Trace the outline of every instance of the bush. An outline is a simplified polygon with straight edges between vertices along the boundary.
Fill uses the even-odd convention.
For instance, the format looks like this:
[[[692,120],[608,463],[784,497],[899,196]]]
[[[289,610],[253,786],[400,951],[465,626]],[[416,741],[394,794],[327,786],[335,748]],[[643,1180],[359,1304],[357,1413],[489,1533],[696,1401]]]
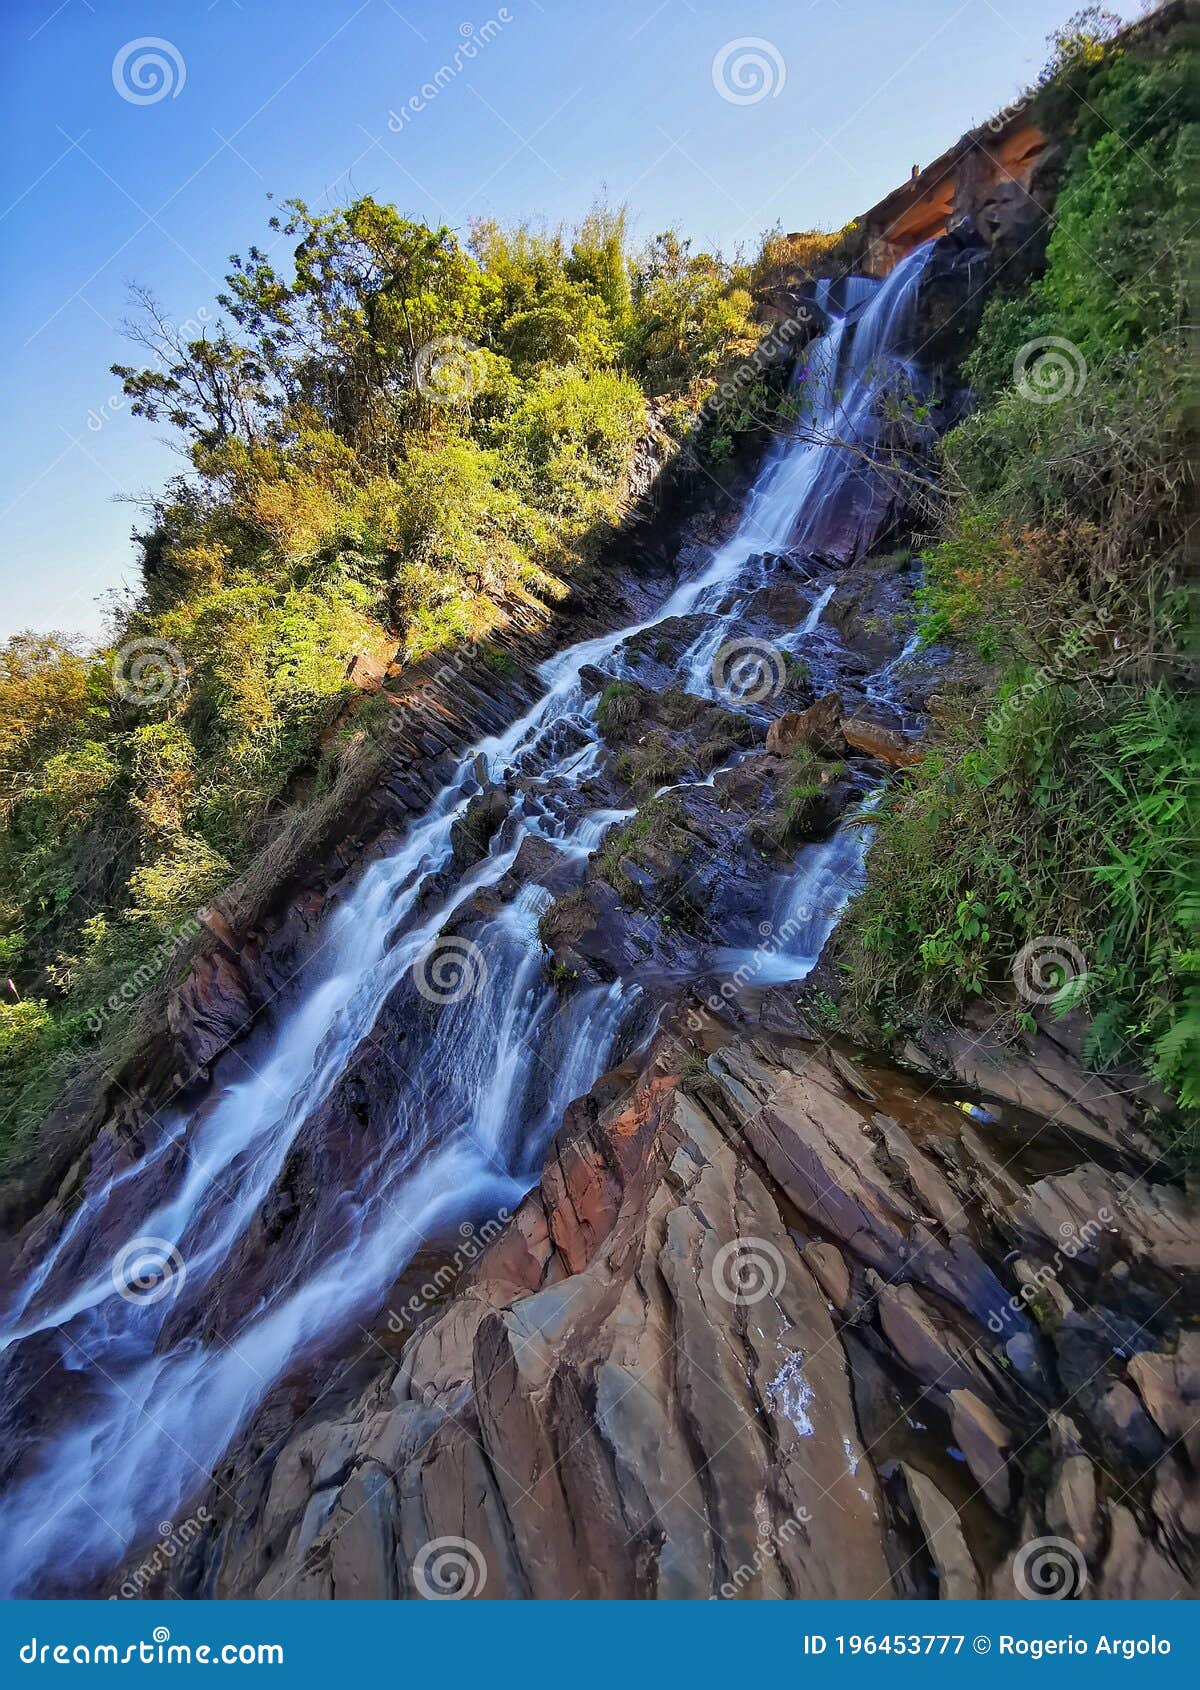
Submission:
[[[861,1012],[894,1027],[953,1010],[982,993],[1031,1026],[1028,1005],[1012,995],[1013,961],[1026,943],[1047,937],[1076,950],[1086,966],[1068,970],[1052,1009],[1086,1008],[1089,1061],[1139,1063],[1189,1109],[1200,1104],[1200,1008],[1195,989],[1200,908],[1187,881],[1200,799],[1195,707],[1180,688],[1188,441],[1183,419],[1182,258],[1175,246],[1195,135],[1182,101],[1187,71],[1180,54],[1165,61],[1076,57],[1091,68],[1076,149],[1063,187],[1044,277],[1019,297],[992,301],[966,368],[988,403],[947,437],[942,446],[951,498],[941,541],[926,554],[921,626],[925,640],[970,640],[994,669],[981,705],[948,724],[944,742],[884,798],[863,895],[851,906],[838,938],[850,1001]],[[1087,371],[1057,403],[1038,402],[1016,378],[1016,352],[1035,334],[1060,335],[1085,356]]]

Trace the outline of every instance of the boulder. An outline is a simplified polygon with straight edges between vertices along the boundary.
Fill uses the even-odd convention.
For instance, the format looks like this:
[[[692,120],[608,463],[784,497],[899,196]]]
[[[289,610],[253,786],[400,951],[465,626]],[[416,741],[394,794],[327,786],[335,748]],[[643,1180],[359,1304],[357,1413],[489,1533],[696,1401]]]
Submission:
[[[1050,1532],[1076,1544],[1088,1560],[1093,1559],[1100,1549],[1101,1527],[1095,1467],[1085,1454],[1077,1453],[1066,1456],[1057,1469],[1046,1497],[1046,1519]]]
[[[888,728],[866,717],[856,716],[844,719],[841,725],[842,736],[850,747],[892,767],[905,767],[921,761],[926,747],[896,729]]]
[[[1135,1393],[1124,1382],[1116,1381],[1105,1392],[1096,1410],[1096,1423],[1102,1437],[1108,1444],[1115,1459],[1131,1462],[1138,1469],[1143,1471],[1154,1465],[1163,1452],[1163,1439]]]
[[[492,838],[505,821],[509,808],[509,798],[502,788],[494,787],[471,798],[464,816],[453,824],[450,837],[455,859],[463,868],[472,866],[486,855]]]
[[[956,1389],[949,1392],[952,1434],[961,1449],[971,1472],[991,1505],[1001,1514],[1007,1512],[1010,1496],[1006,1454],[1012,1441],[1008,1430],[991,1409],[971,1389]]]
[[[776,719],[768,730],[765,749],[770,755],[785,755],[801,744],[807,744],[823,755],[842,756],[846,748],[841,728],[844,707],[840,695],[835,692],[826,695],[802,712],[788,712]]]
[[[954,1600],[976,1600],[982,1595],[978,1572],[968,1549],[957,1511],[932,1481],[907,1463],[901,1463],[901,1469],[912,1505],[937,1572],[940,1598]]]
[[[1200,1331],[1181,1333],[1175,1355],[1143,1352],[1131,1358],[1126,1370],[1153,1421],[1171,1445],[1181,1442],[1194,1468],[1200,1469]]]
[[[834,1245],[819,1241],[807,1245],[803,1252],[804,1260],[835,1309],[844,1315],[850,1307],[852,1290],[850,1273],[842,1254]]]

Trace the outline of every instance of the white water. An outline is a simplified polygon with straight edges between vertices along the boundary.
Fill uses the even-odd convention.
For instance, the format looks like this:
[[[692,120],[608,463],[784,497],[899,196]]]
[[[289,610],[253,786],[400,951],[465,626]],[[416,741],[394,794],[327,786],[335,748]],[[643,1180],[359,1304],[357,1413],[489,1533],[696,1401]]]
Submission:
[[[251,1043],[243,1077],[228,1081],[193,1114],[164,1122],[160,1139],[140,1160],[90,1191],[12,1299],[0,1345],[20,1361],[23,1343],[37,1344],[32,1366],[7,1377],[8,1405],[45,1370],[81,1375],[66,1422],[31,1446],[0,1508],[0,1589],[9,1594],[80,1581],[112,1565],[207,1484],[211,1470],[275,1382],[292,1366],[359,1322],[376,1320],[389,1289],[425,1238],[442,1236],[460,1220],[512,1208],[532,1183],[545,1140],[571,1099],[587,1090],[608,1064],[637,990],[618,983],[559,1000],[544,980],[535,926],[548,893],[527,886],[478,932],[487,972],[479,994],[436,1011],[419,1053],[419,1071],[397,1075],[396,1139],[348,1174],[349,1187],[332,1196],[339,1232],[272,1285],[231,1334],[171,1338],[166,1329],[176,1299],[136,1304],[119,1295],[111,1274],[114,1255],[134,1238],[156,1238],[177,1249],[187,1271],[179,1298],[199,1302],[245,1240],[303,1128],[329,1096],[392,993],[464,899],[504,878],[526,834],[552,840],[577,867],[623,810],[558,814],[526,792],[486,858],[429,909],[419,902],[427,877],[451,864],[450,828],[476,789],[472,771],[481,752],[491,774],[580,781],[596,759],[595,706],[578,684],[584,664],[625,674],[618,643],[671,616],[702,613],[715,619],[686,657],[687,686],[710,696],[712,654],[736,633],[740,604],[770,573],[760,556],[800,544],[818,501],[834,497],[850,466],[837,448],[788,439],[771,450],[733,537],[645,623],[561,652],[538,671],[547,693],[506,731],[474,746],[394,856],[370,866],[348,900],[327,919],[323,948],[277,1027]],[[925,258],[922,250],[877,288],[862,281],[848,292],[858,322],[835,321],[809,352],[807,390],[825,430],[856,439],[871,413],[870,368],[895,346]],[[780,978],[799,978],[833,926],[834,881],[849,895],[866,849],[859,829],[814,848],[788,906],[797,936],[776,961]],[[789,643],[816,627],[827,592]],[[806,900],[821,917],[800,918]]]

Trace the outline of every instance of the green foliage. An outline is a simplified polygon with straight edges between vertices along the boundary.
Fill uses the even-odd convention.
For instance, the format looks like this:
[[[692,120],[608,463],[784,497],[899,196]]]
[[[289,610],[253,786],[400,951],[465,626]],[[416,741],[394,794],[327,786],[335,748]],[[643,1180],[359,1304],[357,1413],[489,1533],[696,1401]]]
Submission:
[[[1091,1020],[1089,1055],[1099,1063],[1137,1058],[1188,1106],[1200,1105],[1200,1026],[1180,1009],[1180,987],[1195,968],[1200,910],[1190,879],[1200,800],[1195,713],[1163,683],[1150,689],[1108,688],[1099,718],[1092,690],[1053,683],[1003,697],[985,722],[982,746],[969,723],[883,800],[866,889],[850,912],[846,929],[854,1000],[897,1022],[916,1012],[956,1006],[979,993],[1007,994],[1013,960],[1024,945],[1046,934],[1077,946],[1087,966],[1081,994]]]
[[[609,739],[617,736],[640,717],[640,692],[638,688],[626,682],[615,681],[608,684],[601,693],[597,707],[597,724],[602,735]]]
[[[679,780],[687,766],[687,754],[681,746],[671,741],[665,733],[655,729],[624,751],[618,759],[617,767],[622,780],[637,791],[643,793]]]
[[[1032,1025],[1028,1007],[1012,994],[1012,963],[1023,946],[1046,935],[1075,947],[1085,962],[1057,995],[1056,1013],[1082,1004],[1091,1027],[1085,1052],[1094,1063],[1138,1062],[1188,1109],[1200,1106],[1200,1001],[1195,987],[1200,909],[1192,878],[1200,790],[1195,709],[1178,685],[1182,640],[1187,439],[1184,423],[1183,256],[1178,240],[1197,134],[1186,101],[1192,71],[1181,51],[1165,57],[1116,56],[1067,42],[1060,63],[1086,92],[1043,277],[1020,296],[991,302],[966,371],[987,402],[942,443],[952,498],[941,541],[926,554],[921,629],[924,639],[970,641],[995,670],[982,706],[948,725],[942,744],[884,798],[865,891],[850,910],[839,941],[852,1005],[890,1026],[957,1007],[979,993],[1010,1004],[1021,1025]],[[1068,391],[1051,404],[1023,389],[1016,355],[1031,338],[1061,336],[1082,354]]]
[[[474,225],[468,243],[366,197],[326,214],[289,200],[270,221],[272,244],[232,259],[217,319],[176,325],[146,288],[135,290],[128,332],[142,362],[117,367],[134,414],[179,431],[190,470],[167,484],[140,533],[142,589],[115,611],[110,641],[98,652],[64,636],[18,635],[0,654],[0,952],[24,1002],[5,1006],[0,1101],[18,1143],[95,1040],[119,1047],[133,1006],[186,947],[199,909],[233,882],[270,874],[271,846],[336,793],[351,716],[372,714],[357,677],[488,636],[515,595],[553,603],[620,517],[635,445],[646,425],[646,390],[669,384],[692,415],[722,358],[753,343],[744,278],[712,253],[693,258],[672,235],[634,255],[621,211],[597,205],[573,231]],[[119,684],[127,646],[146,641],[165,654],[175,684],[146,699]],[[638,779],[659,784],[673,759],[653,743],[638,760]]]
[[[625,873],[626,862],[644,862],[661,864],[665,859],[680,858],[687,849],[688,836],[679,799],[673,793],[662,793],[650,799],[624,827],[613,829],[606,839],[596,859],[597,872],[625,896],[637,901],[638,892]]]
[[[688,243],[669,230],[654,239],[638,264],[633,283],[635,318],[629,342],[632,363],[649,392],[663,394],[680,391],[696,378],[714,374],[733,352],[749,352],[757,338],[750,326],[751,292],[717,256],[708,253],[692,254]]]
[[[632,380],[611,370],[587,375],[575,369],[545,369],[531,383],[498,434],[498,441],[511,455],[530,500],[577,528],[581,514],[593,519],[606,511],[605,494],[628,461],[644,422],[644,399]]]

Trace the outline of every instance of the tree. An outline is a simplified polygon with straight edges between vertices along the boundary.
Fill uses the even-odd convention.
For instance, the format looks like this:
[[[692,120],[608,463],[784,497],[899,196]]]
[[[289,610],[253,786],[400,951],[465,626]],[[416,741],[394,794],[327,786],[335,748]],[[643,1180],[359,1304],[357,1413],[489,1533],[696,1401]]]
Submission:
[[[113,364],[112,373],[122,378],[124,393],[133,400],[132,413],[155,422],[162,417],[203,445],[214,445],[234,435],[247,440],[259,433],[265,418],[275,407],[268,365],[257,350],[232,340],[222,325],[216,325],[214,335],[189,339],[169,320],[148,288],[134,287],[131,300],[140,313],[122,325],[128,338],[151,355],[155,368]]]

